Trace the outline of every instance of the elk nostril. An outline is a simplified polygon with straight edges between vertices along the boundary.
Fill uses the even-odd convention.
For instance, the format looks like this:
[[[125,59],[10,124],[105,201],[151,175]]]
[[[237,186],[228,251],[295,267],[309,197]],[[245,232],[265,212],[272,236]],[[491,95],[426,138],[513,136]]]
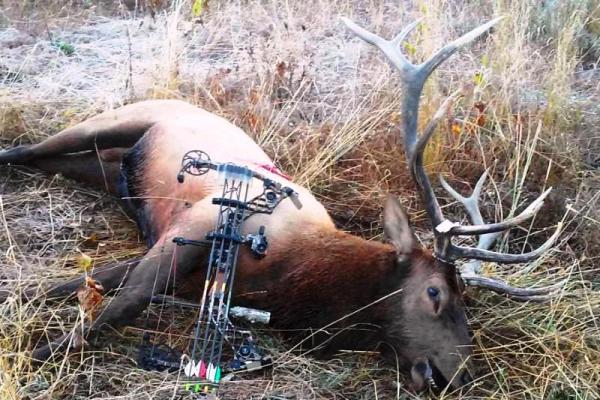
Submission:
[[[473,380],[473,379],[467,370],[465,370],[462,374],[460,378],[460,381],[461,385],[466,385],[470,384]]]

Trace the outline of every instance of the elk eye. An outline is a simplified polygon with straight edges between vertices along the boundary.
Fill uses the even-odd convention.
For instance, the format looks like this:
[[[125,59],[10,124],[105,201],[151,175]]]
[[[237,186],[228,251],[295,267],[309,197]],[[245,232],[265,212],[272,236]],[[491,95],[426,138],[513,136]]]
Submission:
[[[430,298],[434,300],[437,300],[439,295],[439,289],[435,287],[428,287],[427,290],[427,292]]]

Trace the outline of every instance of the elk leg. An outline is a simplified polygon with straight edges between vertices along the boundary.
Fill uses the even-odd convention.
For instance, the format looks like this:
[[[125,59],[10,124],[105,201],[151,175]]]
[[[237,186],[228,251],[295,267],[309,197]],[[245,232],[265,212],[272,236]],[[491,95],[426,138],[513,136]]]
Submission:
[[[21,146],[0,152],[0,164],[16,164],[27,165],[36,159],[84,151],[100,150],[117,147],[131,147],[145,132],[154,123],[150,121],[140,121],[133,115],[128,116],[123,113],[123,108],[106,112],[64,130],[53,136],[49,137],[40,143],[27,146]]]
[[[107,326],[117,328],[133,321],[149,304],[153,295],[168,292],[176,280],[184,280],[192,273],[197,266],[203,264],[206,249],[193,246],[186,246],[179,248],[169,240],[175,235],[166,233],[130,273],[126,280],[125,287],[106,306],[92,325],[86,325],[84,332],[86,339],[93,339]],[[36,349],[32,353],[33,359],[42,361],[47,359],[57,352],[63,352],[70,343],[76,348],[80,346],[82,342],[77,336],[75,330],[44,346]],[[176,265],[176,269],[170,269]]]
[[[126,125],[118,125],[102,131],[102,126],[93,127],[94,119],[93,118],[48,138],[37,144],[20,146],[0,152],[0,164],[31,165],[35,160],[78,152],[108,149],[118,147],[130,148],[145,132],[152,124],[146,123]]]
[[[90,151],[81,153],[58,155],[36,159],[29,164],[34,167],[50,173],[59,173],[67,177],[83,182],[87,182],[97,187],[105,190],[114,195],[118,195],[118,189],[120,174],[120,167],[123,156],[127,148],[113,148],[108,150]]]
[[[26,165],[39,158],[84,151],[100,150],[118,147],[130,148],[153,124],[162,119],[172,118],[182,114],[194,114],[202,112],[197,108],[185,102],[174,100],[151,100],[132,104],[113,110],[107,111],[64,130],[38,144],[27,146],[21,146],[0,152],[0,164],[15,164]]]
[[[96,150],[70,154],[65,154],[36,158],[25,164],[52,174],[60,173],[64,176],[83,182],[89,183],[97,187],[105,190],[114,195],[119,195],[119,189],[121,161],[127,149],[118,147],[109,149],[94,151]],[[4,152],[0,152],[0,164],[2,164],[2,160]],[[8,152],[20,150],[20,147],[6,151]]]
[[[102,285],[106,293],[119,289],[126,281],[129,275],[139,263],[139,258],[122,263],[113,263],[95,268],[91,277]],[[81,276],[51,287],[45,293],[46,298],[61,298],[66,297],[75,293],[77,289],[85,284],[85,277]]]
[[[106,293],[118,289],[126,281],[129,274],[139,263],[139,258],[122,263],[113,263],[95,268],[93,272],[92,277],[102,285]],[[75,293],[78,288],[85,284],[85,276],[80,276],[62,283],[52,286],[43,292],[45,298],[65,298]],[[40,289],[36,288],[26,288],[21,295],[22,301],[26,302],[32,300],[40,293]],[[0,290],[0,304],[6,301],[12,292],[8,290]]]

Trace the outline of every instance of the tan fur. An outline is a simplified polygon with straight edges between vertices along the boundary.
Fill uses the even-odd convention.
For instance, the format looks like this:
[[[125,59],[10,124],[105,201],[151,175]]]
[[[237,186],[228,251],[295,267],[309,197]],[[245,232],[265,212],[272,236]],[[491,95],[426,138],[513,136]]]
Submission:
[[[181,166],[181,160],[184,154],[192,149],[200,149],[210,155],[212,162],[229,162],[250,167],[274,180],[291,187],[298,192],[303,205],[302,210],[298,210],[288,201],[283,202],[270,218],[258,215],[248,220],[247,226],[250,232],[255,231],[261,224],[268,225],[270,235],[276,242],[287,228],[276,221],[286,221],[285,225],[294,226],[318,223],[329,229],[333,229],[334,225],[325,209],[308,190],[258,166],[262,164],[273,165],[272,161],[243,131],[221,118],[211,114],[211,118],[201,115],[178,119],[173,122],[158,122],[146,134],[144,138],[152,150],[147,156],[151,161],[144,170],[144,195],[150,205],[153,222],[160,233],[174,221],[173,215],[185,208],[187,204],[202,202],[201,209],[195,219],[212,219],[216,213],[216,208],[210,204],[212,198],[221,196],[221,188],[217,171],[211,171],[199,177],[188,176],[183,184],[176,181],[176,175]],[[259,194],[263,190],[259,182],[253,182],[249,198]]]

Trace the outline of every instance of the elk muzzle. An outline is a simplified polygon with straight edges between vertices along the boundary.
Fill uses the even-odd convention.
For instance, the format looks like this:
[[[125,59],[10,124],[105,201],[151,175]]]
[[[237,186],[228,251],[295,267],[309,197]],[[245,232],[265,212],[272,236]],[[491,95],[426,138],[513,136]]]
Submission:
[[[420,391],[424,390],[428,387],[436,391],[440,391],[449,386],[454,389],[470,384],[473,380],[469,372],[466,368],[459,369],[452,377],[446,377],[435,364],[435,363],[426,358],[420,357],[413,364],[410,373],[412,381],[412,386],[415,391]]]

